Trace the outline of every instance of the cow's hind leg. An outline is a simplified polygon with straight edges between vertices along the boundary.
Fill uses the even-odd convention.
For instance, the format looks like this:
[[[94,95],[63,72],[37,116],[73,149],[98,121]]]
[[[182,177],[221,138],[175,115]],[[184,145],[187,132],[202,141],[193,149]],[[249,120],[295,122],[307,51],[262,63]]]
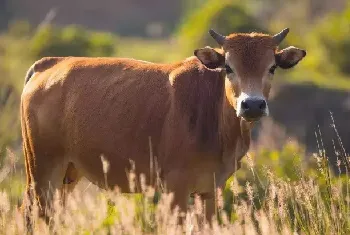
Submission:
[[[39,159],[37,159],[37,165],[31,169],[33,169],[32,176],[32,180],[34,183],[34,189],[35,197],[37,201],[39,208],[39,216],[43,218],[49,223],[54,211],[53,204],[54,197],[56,193],[59,193],[59,190],[62,188],[64,175],[67,168],[67,165],[63,162],[39,162]]]
[[[30,162],[30,176],[31,185],[27,187],[27,193],[26,191],[27,200],[26,198],[27,205],[25,215],[26,215],[27,227],[32,231],[33,224],[33,220],[36,215],[32,213],[33,205],[36,204],[38,208],[39,217],[44,219],[50,225],[50,219],[53,214],[54,210],[53,206],[53,202],[55,194],[61,189],[65,171],[64,163],[52,162],[53,163],[41,162],[40,157],[35,159],[37,164],[33,165],[34,161]]]
[[[52,105],[44,105],[43,101],[46,100],[42,96],[33,94],[24,91],[21,98],[21,124],[26,168],[27,182],[27,187],[25,195],[25,210],[27,225],[29,229],[33,228],[33,214],[32,212],[33,204],[38,204],[39,216],[43,217],[48,221],[52,212],[54,193],[62,187],[64,175],[67,169],[68,163],[65,157],[65,151],[62,140],[63,133],[61,131],[60,121],[51,111]]]
[[[54,194],[59,190],[60,190],[63,184],[63,179],[67,168],[68,162],[65,162],[62,152],[57,148],[51,145],[36,145],[36,143],[41,143],[41,141],[36,142],[34,138],[28,138],[28,134],[24,139],[24,149],[26,169],[27,179],[27,186],[24,203],[26,220],[29,231],[32,230],[33,222],[33,214],[32,212],[33,204],[37,204],[39,211],[39,217],[43,218],[48,222],[50,221],[50,217],[52,214]]]

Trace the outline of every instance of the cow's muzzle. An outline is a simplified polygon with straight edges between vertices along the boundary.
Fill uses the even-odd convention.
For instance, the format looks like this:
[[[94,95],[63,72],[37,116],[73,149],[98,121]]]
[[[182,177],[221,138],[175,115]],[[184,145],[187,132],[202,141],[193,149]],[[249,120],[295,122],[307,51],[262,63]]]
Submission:
[[[267,103],[265,99],[260,97],[247,97],[244,99],[242,99],[238,105],[237,116],[241,117],[250,122],[254,121],[258,121],[261,117],[269,115],[268,114],[268,110]]]

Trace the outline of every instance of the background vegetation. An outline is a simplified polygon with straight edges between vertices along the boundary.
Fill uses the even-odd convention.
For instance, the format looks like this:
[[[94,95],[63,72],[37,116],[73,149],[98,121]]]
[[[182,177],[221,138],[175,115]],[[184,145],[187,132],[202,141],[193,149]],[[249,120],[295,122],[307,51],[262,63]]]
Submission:
[[[118,32],[108,32],[98,31],[75,25],[58,26],[45,21],[38,25],[31,25],[25,20],[12,19],[8,24],[11,14],[10,8],[4,1],[0,1],[0,27],[4,28],[0,35],[0,207],[0,231],[22,234],[23,228],[23,220],[15,209],[22,196],[24,181],[19,118],[19,103],[26,71],[34,61],[44,56],[108,56],[129,57],[156,62],[168,62],[181,59],[192,55],[194,49],[207,45],[216,46],[207,34],[208,28],[214,28],[222,33],[260,31],[268,33],[275,33],[286,27],[290,27],[291,31],[282,47],[292,45],[307,49],[308,55],[296,70],[275,74],[279,81],[302,84],[306,82],[312,83],[324,89],[350,90],[350,5],[348,1],[338,1],[331,7],[322,1],[302,0],[290,1],[269,0],[263,1],[254,0],[242,1],[193,0],[185,1],[178,21],[170,25],[177,25],[168,29],[169,34],[161,37],[145,37],[143,33],[138,36],[136,32],[131,36],[118,35]],[[321,147],[314,159],[305,160],[303,148],[297,144],[288,144],[280,151],[269,150],[261,148],[247,156],[241,170],[227,181],[227,186],[222,195],[224,199],[221,206],[225,216],[211,229],[188,224],[183,229],[199,230],[204,234],[237,232],[237,234],[349,234],[350,199],[348,174],[336,178],[328,169],[327,160]],[[170,234],[179,232],[180,227],[175,226],[169,212],[167,195],[162,198],[157,210],[143,199],[148,197],[146,192],[139,197],[129,199],[121,195],[91,192],[85,195],[85,187],[80,187],[75,196],[79,199],[84,192],[83,202],[72,200],[68,211],[58,213],[56,220],[61,222],[62,226],[54,229],[61,233],[105,233],[124,230],[125,234],[142,232],[147,233]],[[127,204],[125,211],[109,206],[106,200],[110,196],[117,205]],[[349,156],[347,152],[341,149],[335,150],[344,162]],[[40,223],[36,229],[42,233],[48,232],[47,227]],[[342,7],[333,7],[340,3]]]

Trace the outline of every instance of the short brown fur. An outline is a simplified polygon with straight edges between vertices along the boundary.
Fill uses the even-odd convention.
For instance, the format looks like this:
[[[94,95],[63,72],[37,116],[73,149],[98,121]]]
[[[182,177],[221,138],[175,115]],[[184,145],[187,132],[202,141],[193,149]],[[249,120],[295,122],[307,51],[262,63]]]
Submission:
[[[30,184],[35,183],[33,191],[38,199],[44,216],[46,202],[50,202],[52,198],[47,198],[41,193],[49,189],[62,189],[67,186],[71,191],[79,179],[83,176],[99,186],[104,187],[104,176],[100,156],[103,155],[110,162],[110,169],[107,175],[109,187],[119,186],[123,192],[130,192],[126,172],[130,167],[129,159],[135,162],[137,173],[148,173],[150,163],[148,138],[151,137],[153,149],[162,172],[162,178],[170,191],[175,191],[175,203],[185,210],[188,195],[192,192],[209,193],[214,190],[214,172],[221,184],[239,166],[236,164],[247,150],[247,146],[236,156],[236,148],[240,149],[247,140],[243,138],[240,128],[241,124],[225,95],[225,72],[221,69],[211,70],[204,66],[195,56],[182,62],[171,64],[155,64],[129,59],[93,58],[70,58],[46,58],[35,63],[35,72],[24,88],[21,101],[21,115],[27,176],[27,194],[31,191]],[[209,214],[213,214],[213,209],[209,208]]]

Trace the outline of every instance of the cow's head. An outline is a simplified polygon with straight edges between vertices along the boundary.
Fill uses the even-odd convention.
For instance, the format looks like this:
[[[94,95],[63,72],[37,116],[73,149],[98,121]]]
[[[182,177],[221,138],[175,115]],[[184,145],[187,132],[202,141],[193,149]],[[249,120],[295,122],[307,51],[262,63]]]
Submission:
[[[293,67],[306,56],[306,51],[292,46],[282,50],[278,50],[278,46],[288,34],[289,30],[288,28],[273,36],[257,33],[246,34],[242,33],[233,34],[226,36],[221,35],[213,30],[208,31],[210,34],[222,48],[218,50],[208,47],[202,48],[195,51],[195,55],[206,65],[211,68],[225,66],[227,74],[226,94],[231,104],[235,109],[238,116],[250,122],[258,120],[263,116],[267,116],[269,113],[267,101],[269,94],[271,85],[271,81],[276,68],[288,69]]]

